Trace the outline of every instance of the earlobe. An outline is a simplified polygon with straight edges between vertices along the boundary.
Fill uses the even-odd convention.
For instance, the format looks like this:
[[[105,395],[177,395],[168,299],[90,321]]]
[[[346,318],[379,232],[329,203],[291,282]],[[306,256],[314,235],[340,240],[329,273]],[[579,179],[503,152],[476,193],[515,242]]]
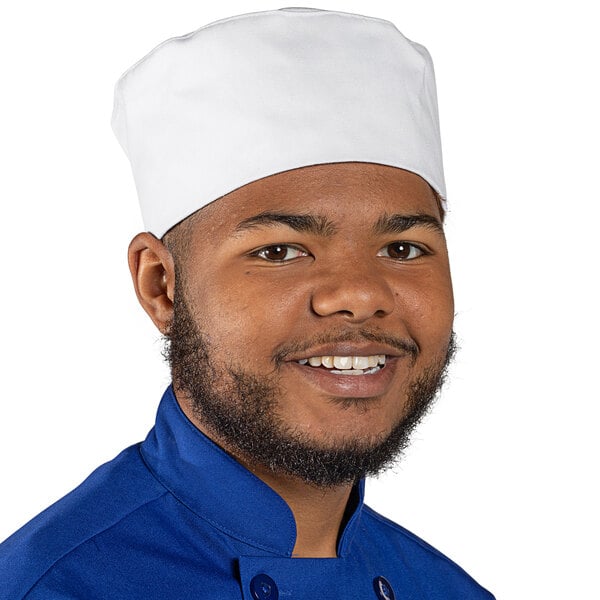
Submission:
[[[175,271],[173,258],[162,242],[153,235],[145,232],[135,236],[129,245],[128,254],[129,267],[138,300],[156,326],[163,334],[167,334],[173,315],[173,304],[175,281]]]

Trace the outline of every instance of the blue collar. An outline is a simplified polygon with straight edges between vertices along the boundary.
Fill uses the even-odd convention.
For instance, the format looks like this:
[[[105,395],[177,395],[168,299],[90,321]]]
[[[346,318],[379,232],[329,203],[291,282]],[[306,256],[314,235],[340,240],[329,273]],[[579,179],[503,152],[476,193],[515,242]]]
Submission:
[[[182,411],[175,396],[171,385],[164,394],[159,407],[155,426],[141,446],[142,456],[155,477],[181,502],[197,515],[228,535],[253,546],[284,556],[291,556],[296,541],[296,527],[292,512],[286,503],[277,493],[220,448],[195,427]],[[343,557],[348,553],[353,536],[357,528],[364,500],[364,480],[354,488],[351,500],[356,505],[352,514],[348,519],[338,544],[338,556]]]

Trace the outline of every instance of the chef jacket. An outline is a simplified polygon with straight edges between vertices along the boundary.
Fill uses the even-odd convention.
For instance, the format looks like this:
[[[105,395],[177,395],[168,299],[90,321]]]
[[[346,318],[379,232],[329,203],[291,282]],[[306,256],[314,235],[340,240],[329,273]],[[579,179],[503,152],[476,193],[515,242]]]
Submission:
[[[291,558],[297,535],[292,511],[278,494],[203,435],[183,414],[170,386],[160,402],[156,423],[144,442],[129,448],[91,474],[80,486],[43,512],[0,545],[0,596],[1,600],[36,599],[127,600],[177,599],[312,600],[491,599],[492,595],[476,583],[464,570],[413,534],[381,516],[363,504],[364,481],[355,486],[338,543],[336,558]]]

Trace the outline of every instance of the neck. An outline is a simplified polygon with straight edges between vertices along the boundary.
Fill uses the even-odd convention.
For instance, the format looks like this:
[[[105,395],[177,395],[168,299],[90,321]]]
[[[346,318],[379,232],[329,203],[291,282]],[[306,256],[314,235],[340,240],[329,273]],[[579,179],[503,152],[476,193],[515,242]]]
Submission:
[[[297,533],[293,556],[307,558],[325,558],[337,556],[337,544],[340,530],[352,488],[351,484],[330,488],[318,488],[293,477],[276,474],[260,466],[253,465],[241,460],[242,464],[267,484],[283,498],[291,509],[295,519]]]
[[[284,499],[292,511],[296,524],[296,541],[292,556],[307,558],[325,558],[337,556],[337,543],[346,508],[353,485],[351,484],[328,488],[320,488],[293,477],[276,473],[241,456],[206,428],[195,415],[188,402],[179,402],[183,411],[195,426],[269,486]]]

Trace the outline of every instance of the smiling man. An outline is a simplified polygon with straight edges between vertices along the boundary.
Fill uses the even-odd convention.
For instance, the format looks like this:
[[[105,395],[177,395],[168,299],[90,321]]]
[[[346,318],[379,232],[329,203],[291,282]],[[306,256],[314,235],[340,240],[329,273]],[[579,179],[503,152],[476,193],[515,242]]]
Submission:
[[[445,197],[433,70],[426,49],[404,38],[389,22],[355,15],[308,9],[286,9],[231,18],[163,43],[123,75],[116,88],[113,128],[131,161],[147,230],[134,238],[129,247],[129,263],[138,300],[166,339],[173,382],[164,394],[155,425],[147,439],[98,469],[79,487],[3,543],[0,553],[1,598],[161,599],[182,597],[244,599],[372,598],[487,599],[492,597],[453,562],[401,527],[384,519],[363,504],[364,478],[387,467],[407,445],[410,434],[437,394],[453,351],[453,299],[443,225]]]

